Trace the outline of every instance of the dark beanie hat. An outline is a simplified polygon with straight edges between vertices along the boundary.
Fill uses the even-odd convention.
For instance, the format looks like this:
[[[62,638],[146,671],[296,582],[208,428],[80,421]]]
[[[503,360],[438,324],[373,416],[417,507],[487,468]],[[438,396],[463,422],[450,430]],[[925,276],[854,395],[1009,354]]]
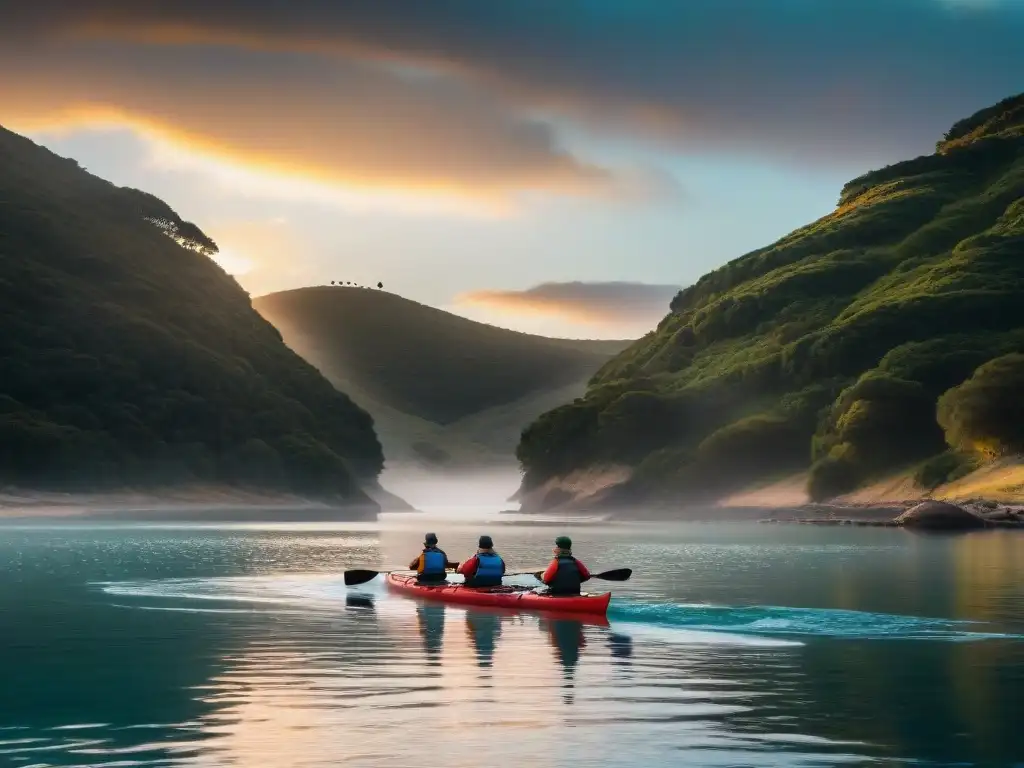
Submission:
[[[486,535],[483,535],[479,537],[478,547],[484,549],[488,549],[493,548],[493,542],[490,536]]]
[[[426,533],[424,539],[425,543],[430,544],[437,544],[438,539],[435,533]]]
[[[555,543],[556,547],[567,550],[571,550],[572,546],[572,542],[570,538],[566,536],[560,536],[555,539]]]

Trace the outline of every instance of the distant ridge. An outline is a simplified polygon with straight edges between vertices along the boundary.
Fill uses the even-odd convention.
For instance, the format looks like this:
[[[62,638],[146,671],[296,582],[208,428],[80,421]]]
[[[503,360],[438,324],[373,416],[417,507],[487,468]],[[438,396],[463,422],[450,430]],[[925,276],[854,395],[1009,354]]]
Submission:
[[[280,331],[286,343],[372,414],[389,460],[411,460],[438,465],[497,461],[514,462],[513,451],[520,430],[536,415],[573,393],[583,393],[588,378],[630,341],[556,339],[503,329],[464,318],[384,291],[343,286],[319,286],[275,293],[253,299],[253,306]]]

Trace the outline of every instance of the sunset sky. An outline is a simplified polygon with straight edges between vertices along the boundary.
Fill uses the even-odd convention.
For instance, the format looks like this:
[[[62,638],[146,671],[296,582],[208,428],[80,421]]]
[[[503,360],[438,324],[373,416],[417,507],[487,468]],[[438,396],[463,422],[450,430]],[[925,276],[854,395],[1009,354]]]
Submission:
[[[658,322],[674,292],[707,271],[832,210],[843,182],[873,168],[930,151],[952,122],[1024,88],[1024,0],[246,0],[40,0],[17,3],[0,0],[0,121],[109,180],[153,192],[212,236],[223,249],[218,261],[253,295],[341,279],[384,284],[394,293],[504,326],[555,336],[636,337]]]

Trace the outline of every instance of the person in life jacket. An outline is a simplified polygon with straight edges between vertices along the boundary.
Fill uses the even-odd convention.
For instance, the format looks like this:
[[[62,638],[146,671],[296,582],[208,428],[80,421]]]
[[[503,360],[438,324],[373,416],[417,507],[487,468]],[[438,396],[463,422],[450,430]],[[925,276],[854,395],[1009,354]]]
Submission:
[[[554,558],[547,568],[540,576],[540,580],[548,586],[548,593],[554,595],[579,595],[581,590],[581,584],[591,578],[591,574],[585,565],[573,556],[571,539],[566,536],[560,536],[555,539]]]
[[[437,547],[438,537],[433,533],[426,533],[424,540],[424,547],[422,553],[410,563],[409,567],[417,572],[417,582],[422,583],[441,583],[446,581],[446,570],[458,568],[458,563],[449,562],[445,552]]]
[[[505,561],[493,550],[493,542],[490,536],[484,535],[479,538],[477,554],[462,563],[458,568],[458,573],[464,575],[466,586],[481,587],[500,586],[506,570]]]

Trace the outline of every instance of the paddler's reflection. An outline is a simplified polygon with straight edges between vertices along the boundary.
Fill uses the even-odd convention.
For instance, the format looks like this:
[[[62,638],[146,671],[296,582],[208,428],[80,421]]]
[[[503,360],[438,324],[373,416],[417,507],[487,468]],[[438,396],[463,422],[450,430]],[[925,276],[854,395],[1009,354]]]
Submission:
[[[469,610],[466,615],[466,626],[468,635],[476,651],[478,667],[485,668],[492,666],[495,647],[502,628],[502,619],[500,615],[490,612]]]
[[[445,617],[445,607],[440,605],[418,604],[417,609],[417,618],[419,627],[424,644],[424,649],[428,658],[428,665],[435,666],[440,664],[440,656],[443,640]]]
[[[581,650],[587,645],[582,621],[570,619],[552,619],[542,618],[540,624],[542,630],[546,631],[555,651],[556,658],[562,667],[563,687],[564,691],[563,700],[566,704],[574,704],[574,691],[575,671],[579,661]]]

